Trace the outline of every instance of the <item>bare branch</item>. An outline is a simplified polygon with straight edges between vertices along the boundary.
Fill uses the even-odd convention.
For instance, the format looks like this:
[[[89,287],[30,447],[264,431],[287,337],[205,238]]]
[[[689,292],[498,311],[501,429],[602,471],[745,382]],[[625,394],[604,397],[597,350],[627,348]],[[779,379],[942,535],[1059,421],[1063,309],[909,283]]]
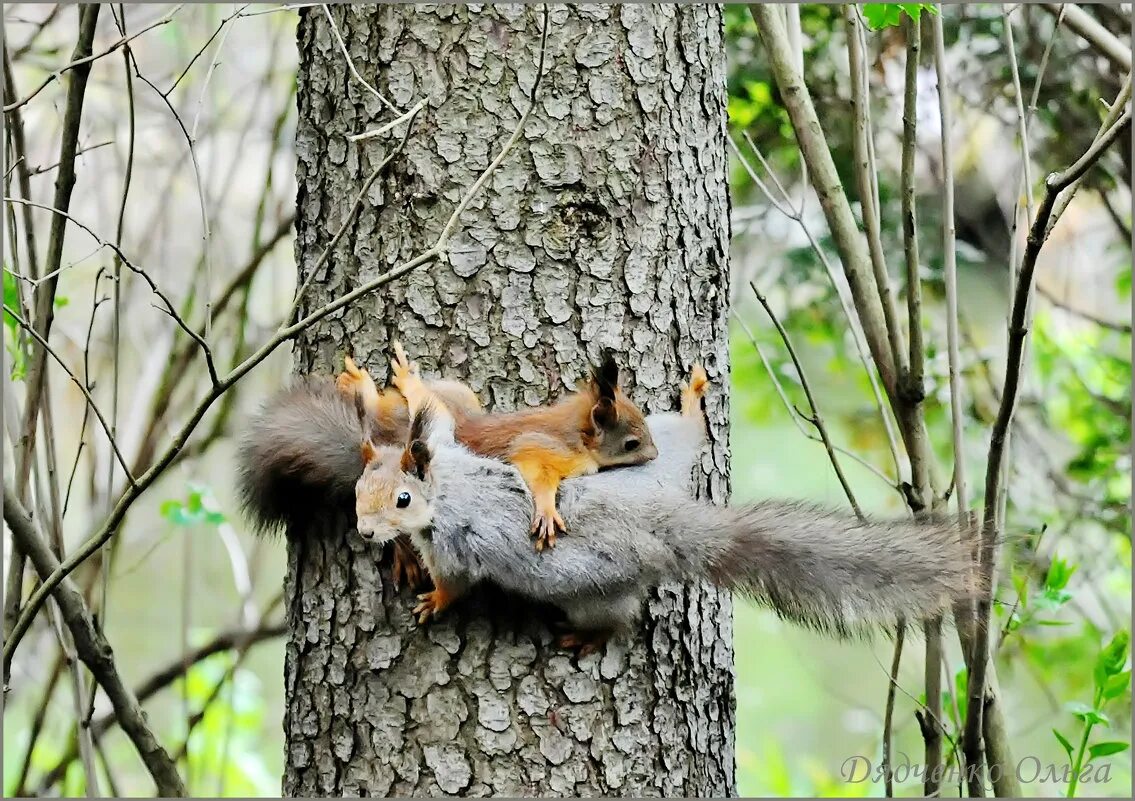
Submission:
[[[132,40],[155,28],[168,24],[184,4],[179,4],[162,18],[132,35],[122,37],[110,46],[97,54],[89,54],[89,45],[86,56],[81,56],[76,53],[71,63],[62,68],[51,73],[38,87],[25,97],[3,107],[3,112],[7,114],[25,105],[51,83],[57,80],[66,73],[81,67],[88,71],[91,63],[110,54],[127,44]]]
[[[102,426],[115,454],[124,470],[130,483],[134,483],[123,456],[120,451],[108,423],[84,383],[79,379],[41,335],[15,310],[4,303],[3,310],[15,320],[20,327],[32,336],[59,365],[67,374],[83,394],[89,407],[94,413]]]
[[[1115,101],[1111,105],[1093,141],[1093,145],[1099,142],[1101,137],[1113,126],[1123,113],[1127,111],[1131,101],[1132,89],[1131,75],[1128,74]],[[1066,186],[1062,194],[1057,200],[1051,215],[1046,232],[1046,236],[1050,233],[1071,202],[1080,185],[1080,180],[1086,172],[1085,169],[1079,176]],[[1092,164],[1099,159],[1093,157]]]
[[[804,415],[789,399],[780,380],[759,343],[744,320],[734,312],[734,318],[748,338],[773,384],[774,389],[798,431],[809,440],[823,444],[823,440],[816,434],[806,429],[802,423],[807,422],[812,425],[812,420]],[[856,462],[876,476],[891,489],[902,495],[901,491],[894,480],[858,454],[833,444],[834,451]]]
[[[854,345],[869,381],[883,425],[893,460],[896,478],[901,475],[901,461],[891,417],[886,408],[876,375],[870,360],[864,335],[857,316],[838,279],[836,270],[803,217],[805,194],[798,207],[790,209],[783,204],[791,204],[789,194],[767,160],[746,131],[743,137],[772,180],[783,199],[784,203],[778,203],[766,186],[759,178],[732,139],[729,140],[742,165],[771,204],[788,218],[794,220],[805,235],[811,248],[825,269],[848,323]]]
[[[1002,523],[997,513],[1006,437],[1014,415],[1027,333],[1031,292],[1037,259],[1050,229],[1050,219],[1060,193],[1078,181],[1102,155],[1131,120],[1131,110],[1118,100],[1114,107],[1123,111],[1107,128],[1102,128],[1089,148],[1075,163],[1062,172],[1049,175],[1045,183],[1046,191],[1031,226],[1014,297],[1010,325],[1005,377],[998,414],[992,429],[985,478],[985,496],[979,555],[979,567],[985,595],[978,600],[969,672],[966,728],[963,741],[968,761],[980,755],[982,732],[1003,730],[1003,723],[996,721],[982,722],[983,710],[993,689],[986,686],[989,646],[989,622],[994,568],[996,560],[996,542]],[[971,779],[971,795],[983,788]],[[1130,79],[1124,91],[1130,94]]]
[[[165,308],[159,310],[169,315],[185,333],[189,335],[200,347],[205,358],[211,379],[214,385],[219,381],[211,349],[202,337],[188,325],[169,299],[146,270],[137,266],[131,262],[117,245],[102,238],[89,227],[64,210],[19,198],[4,198],[5,202],[27,205],[45,210],[69,221],[87,233],[102,247],[109,248],[126,267],[141,277],[147,284],[152,292],[165,304]]]
[[[47,359],[47,344],[54,318],[54,304],[58,275],[51,275],[34,293],[34,332],[42,347],[33,350],[27,375],[27,392],[16,467],[17,475],[15,485],[16,496],[23,501],[25,497],[34,458],[40,407],[44,400]],[[68,209],[75,180],[75,159],[90,62],[85,61],[75,67],[69,79],[60,144],[60,168],[56,178],[53,203],[64,210]],[[20,602],[24,557],[16,548],[8,576],[4,612],[4,631],[9,634]],[[80,7],[78,36],[72,58],[81,61],[90,55],[99,9],[95,3]],[[54,274],[60,266],[66,229],[65,220],[55,217],[50,228],[47,258],[44,267],[48,274]]]
[[[185,789],[173,762],[152,733],[137,698],[123,682],[118,672],[110,645],[97,629],[80,592],[72,582],[64,580],[55,594],[61,613],[73,636],[78,655],[105,690],[121,727],[134,745],[155,782],[159,795],[177,797],[185,795]],[[37,530],[35,524],[9,484],[4,484],[4,518],[21,550],[26,554],[41,578],[45,580],[60,569],[60,565]]]
[[[1106,58],[1115,66],[1126,72],[1132,72],[1132,50],[1075,3],[1041,3],[1041,8],[1055,16],[1063,13],[1065,22],[1069,28],[1090,44],[1097,52]]]
[[[781,93],[803,156],[809,162],[809,176],[823,209],[838,250],[864,332],[887,394],[893,397],[897,389],[897,371],[888,340],[883,311],[865,243],[843,191],[830,151],[824,138],[809,91],[793,67],[795,57],[787,44],[787,34],[777,9],[771,5],[751,4],[750,8],[769,58],[771,70]]]
[[[327,4],[323,4],[322,9],[327,19],[333,34],[342,52],[349,70],[354,78],[385,106],[396,114],[401,115],[401,111],[379,91],[362,77],[358,71],[342,37]]]

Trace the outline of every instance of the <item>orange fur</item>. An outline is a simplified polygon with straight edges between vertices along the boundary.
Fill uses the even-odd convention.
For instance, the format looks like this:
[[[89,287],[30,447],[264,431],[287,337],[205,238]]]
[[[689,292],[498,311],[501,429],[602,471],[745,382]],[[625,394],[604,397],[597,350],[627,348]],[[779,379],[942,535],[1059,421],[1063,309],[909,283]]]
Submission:
[[[549,406],[504,413],[470,414],[466,408],[443,404],[454,420],[454,437],[476,454],[508,461],[517,467],[533,495],[535,510],[531,531],[536,537],[536,550],[555,545],[557,532],[567,529],[556,508],[556,496],[561,480],[614,466],[644,463],[657,455],[643,414],[617,386],[618,369],[609,355],[579,391]],[[392,382],[405,398],[411,415],[430,402],[436,392],[420,380],[416,363],[411,362],[397,341],[391,366]],[[405,456],[403,470],[408,470]]]
[[[435,589],[417,596],[421,602],[412,610],[412,614],[418,617],[418,623],[423,624],[432,617],[436,619],[459,597],[435,577],[434,579]]]

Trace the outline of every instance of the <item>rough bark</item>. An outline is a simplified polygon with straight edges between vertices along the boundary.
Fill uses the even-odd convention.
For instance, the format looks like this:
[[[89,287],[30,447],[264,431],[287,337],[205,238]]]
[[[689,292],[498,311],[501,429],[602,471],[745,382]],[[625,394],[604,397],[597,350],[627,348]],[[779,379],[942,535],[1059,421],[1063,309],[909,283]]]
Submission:
[[[615,348],[633,398],[649,410],[675,408],[678,382],[695,359],[704,362],[716,384],[708,404],[712,443],[702,462],[701,491],[721,503],[727,495],[727,177],[724,141],[724,48],[720,7],[552,7],[546,67],[539,104],[515,150],[464,214],[448,263],[431,266],[317,325],[296,344],[298,371],[331,373],[349,351],[384,381],[391,338],[399,337],[427,373],[465,378],[490,408],[543,403],[580,377],[604,345]],[[295,795],[723,795],[736,793],[730,598],[708,587],[667,587],[653,593],[646,618],[635,636],[581,661],[556,649],[537,609],[506,616],[515,603],[470,605],[421,630],[411,623],[409,594],[395,592],[375,550],[341,524],[328,521],[331,536],[289,544],[285,793]],[[540,6],[386,6],[330,7],[359,72],[403,110],[428,97],[408,142],[311,288],[308,303],[317,305],[430,246],[463,193],[495,155],[523,112],[536,72],[542,15]],[[381,125],[395,116],[351,77],[321,8],[301,12],[299,81],[297,257],[301,282],[341,222],[358,187],[402,133],[352,144],[344,137]]]

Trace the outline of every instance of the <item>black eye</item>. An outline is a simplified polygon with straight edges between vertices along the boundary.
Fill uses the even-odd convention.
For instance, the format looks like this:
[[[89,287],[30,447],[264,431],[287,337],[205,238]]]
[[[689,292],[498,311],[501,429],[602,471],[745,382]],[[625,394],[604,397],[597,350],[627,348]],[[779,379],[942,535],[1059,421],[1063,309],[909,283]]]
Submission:
[[[402,492],[397,496],[396,503],[397,508],[406,508],[410,504],[411,498],[410,493],[406,492]]]
[[[624,443],[624,448],[626,452],[632,452],[636,450],[640,447],[640,440],[636,438],[628,438]]]

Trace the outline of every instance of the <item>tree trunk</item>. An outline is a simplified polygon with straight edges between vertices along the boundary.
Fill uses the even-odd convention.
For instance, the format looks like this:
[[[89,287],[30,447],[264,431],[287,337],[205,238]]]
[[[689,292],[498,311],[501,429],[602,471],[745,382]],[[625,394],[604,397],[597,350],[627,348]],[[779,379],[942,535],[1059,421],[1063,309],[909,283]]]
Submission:
[[[728,229],[723,30],[719,6],[551,7],[544,81],[523,138],[468,209],[450,243],[451,262],[425,267],[313,327],[296,345],[298,371],[330,374],[350,352],[381,381],[388,377],[389,342],[398,337],[427,373],[466,379],[490,409],[541,403],[567,390],[606,345],[615,349],[631,396],[649,411],[676,408],[678,383],[695,360],[704,362],[714,384],[708,404],[712,445],[702,463],[701,491],[720,503],[727,497],[727,255]],[[708,587],[666,587],[654,593],[637,634],[581,660],[556,649],[535,608],[509,616],[473,603],[420,630],[409,618],[412,599],[376,567],[380,552],[343,527],[334,537],[289,546],[285,793],[295,795],[734,795],[734,717],[730,598]],[[540,6],[334,6],[330,9],[359,73],[403,110],[428,97],[402,153],[397,154],[309,292],[309,309],[431,246],[464,192],[499,151],[525,109],[538,66],[542,11]],[[382,125],[396,116],[352,77],[322,8],[300,12],[297,257],[302,281],[344,219],[363,180],[399,141],[404,129],[355,144],[344,137]]]

